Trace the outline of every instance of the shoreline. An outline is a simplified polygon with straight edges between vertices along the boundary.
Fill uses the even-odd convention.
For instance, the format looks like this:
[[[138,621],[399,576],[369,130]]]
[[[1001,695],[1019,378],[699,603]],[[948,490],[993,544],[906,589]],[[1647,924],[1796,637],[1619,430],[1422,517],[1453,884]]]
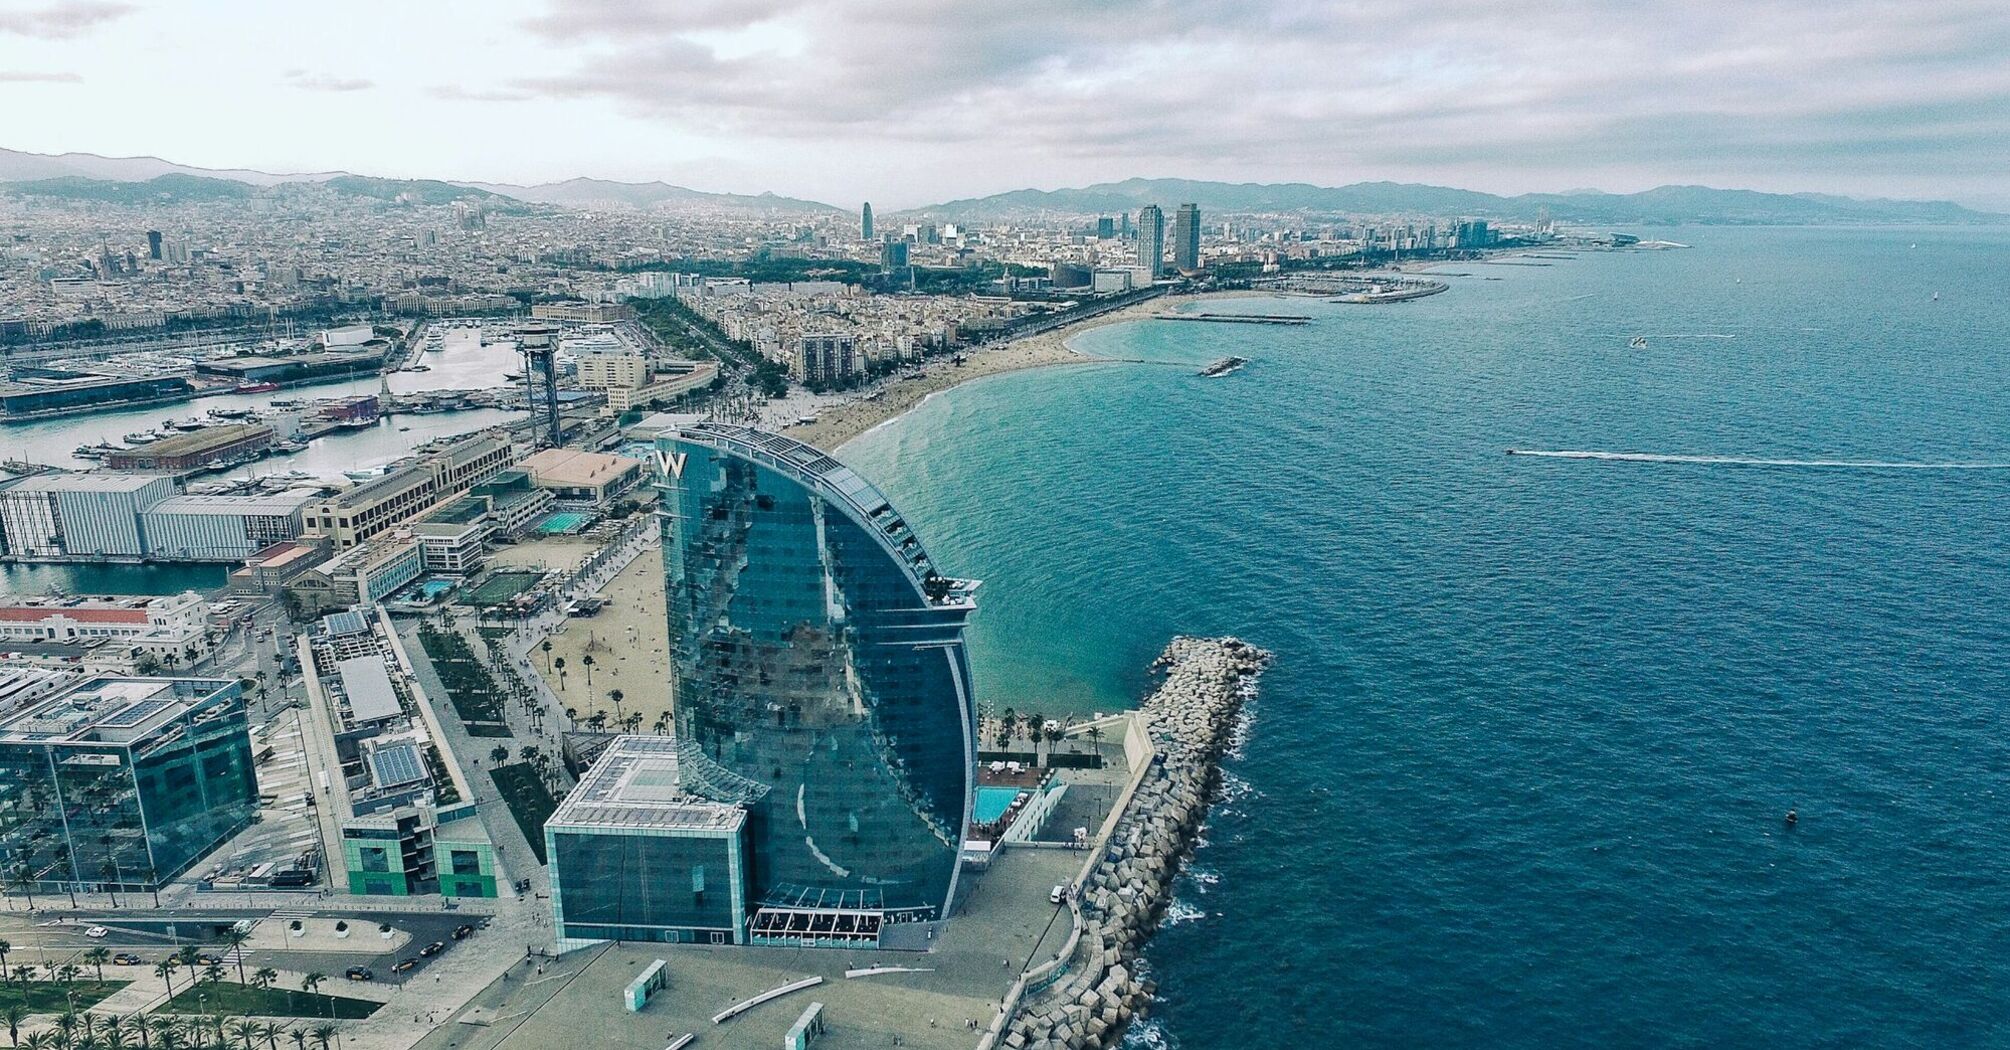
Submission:
[[[1272,298],[1263,291],[1220,291],[1160,296],[1044,332],[1015,339],[968,353],[965,365],[957,366],[939,360],[928,365],[928,374],[920,378],[904,378],[819,411],[816,423],[798,423],[781,428],[784,434],[827,451],[836,451],[847,443],[909,413],[932,396],[985,377],[1057,365],[1115,363],[1110,359],[1087,354],[1069,345],[1075,337],[1098,328],[1147,319],[1177,303],[1228,298]]]

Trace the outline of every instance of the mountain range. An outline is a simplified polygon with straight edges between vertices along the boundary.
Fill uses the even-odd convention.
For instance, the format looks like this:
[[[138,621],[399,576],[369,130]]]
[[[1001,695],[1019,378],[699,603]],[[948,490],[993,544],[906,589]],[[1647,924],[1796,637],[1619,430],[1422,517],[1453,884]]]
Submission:
[[[1367,181],[1333,188],[1303,183],[1241,183],[1143,178],[1054,190],[1025,189],[946,202],[883,216],[961,222],[1126,214],[1153,202],[1170,211],[1180,203],[1197,203],[1204,215],[1267,214],[1335,217],[1369,215],[1443,215],[1528,221],[1546,214],[1559,221],[1607,225],[1735,224],[1965,224],[2010,222],[2010,216],[1975,211],[1949,202],[1851,198],[1810,193],[1784,194],[1673,185],[1623,195],[1590,190],[1508,196],[1423,184]],[[47,155],[0,149],[0,190],[22,195],[139,203],[149,201],[196,202],[246,197],[256,190],[285,184],[316,183],[339,192],[390,200],[403,196],[434,204],[458,200],[511,201],[556,207],[729,212],[753,215],[818,217],[848,211],[825,203],[764,193],[756,195],[699,191],[658,181],[638,183],[579,178],[538,185],[374,178],[339,172],[278,174],[245,169],[202,169],[151,157],[111,158],[82,153]]]
[[[1525,220],[1536,220],[1544,211],[1557,220],[1603,224],[1656,225],[1687,223],[1800,225],[1866,223],[1963,224],[2009,222],[2010,217],[1980,212],[1942,201],[1866,200],[1815,194],[1783,194],[1672,185],[1629,194],[1615,194],[1592,190],[1510,196],[1421,184],[1366,182],[1331,188],[1301,183],[1230,183],[1167,179],[1135,179],[1053,191],[1023,190],[947,202],[907,214],[955,222],[1035,217],[1128,214],[1147,204],[1158,204],[1169,213],[1179,203],[1196,203],[1204,214],[1401,215],[1427,214]]]

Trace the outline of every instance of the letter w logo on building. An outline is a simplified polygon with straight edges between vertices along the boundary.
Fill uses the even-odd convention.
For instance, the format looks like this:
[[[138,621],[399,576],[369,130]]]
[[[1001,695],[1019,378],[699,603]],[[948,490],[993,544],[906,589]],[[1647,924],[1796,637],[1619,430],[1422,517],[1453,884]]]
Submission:
[[[681,452],[670,453],[659,450],[655,454],[659,473],[680,480],[688,458],[688,453]]]

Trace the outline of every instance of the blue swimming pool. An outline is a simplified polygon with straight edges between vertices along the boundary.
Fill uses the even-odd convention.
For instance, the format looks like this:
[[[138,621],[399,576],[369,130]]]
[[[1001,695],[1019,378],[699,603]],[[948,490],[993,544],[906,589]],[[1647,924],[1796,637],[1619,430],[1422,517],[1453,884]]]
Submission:
[[[587,513],[568,511],[553,513],[535,528],[538,533],[549,536],[573,534],[579,531],[593,520],[594,515]]]
[[[419,590],[423,601],[430,602],[453,590],[457,586],[454,581],[442,579],[430,579],[421,583]]]
[[[973,808],[973,821],[981,824],[993,822],[1004,814],[1022,789],[1007,787],[981,787],[977,788]]]

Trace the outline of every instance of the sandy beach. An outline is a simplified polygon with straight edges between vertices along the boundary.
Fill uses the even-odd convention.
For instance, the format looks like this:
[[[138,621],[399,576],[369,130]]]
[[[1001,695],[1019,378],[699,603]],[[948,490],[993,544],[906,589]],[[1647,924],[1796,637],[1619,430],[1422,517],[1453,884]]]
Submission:
[[[1156,298],[1059,328],[967,353],[965,364],[956,366],[940,360],[930,363],[923,377],[898,379],[866,392],[863,396],[820,408],[816,423],[788,425],[782,433],[829,451],[879,425],[906,413],[931,395],[979,378],[1036,367],[1097,362],[1098,358],[1080,353],[1068,344],[1078,335],[1096,328],[1148,318],[1184,303],[1215,298],[1264,297],[1262,292],[1237,291]]]

